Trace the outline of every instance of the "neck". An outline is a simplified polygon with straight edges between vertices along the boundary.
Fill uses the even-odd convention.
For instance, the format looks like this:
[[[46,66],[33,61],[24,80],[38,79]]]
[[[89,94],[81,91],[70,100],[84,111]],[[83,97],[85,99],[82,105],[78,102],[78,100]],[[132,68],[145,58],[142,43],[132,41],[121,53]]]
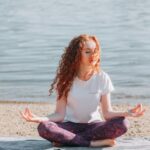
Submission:
[[[93,68],[92,70],[91,66],[84,66],[80,65],[79,70],[77,74],[78,77],[81,78],[85,79],[89,77],[87,76],[91,76],[89,75],[93,74]]]

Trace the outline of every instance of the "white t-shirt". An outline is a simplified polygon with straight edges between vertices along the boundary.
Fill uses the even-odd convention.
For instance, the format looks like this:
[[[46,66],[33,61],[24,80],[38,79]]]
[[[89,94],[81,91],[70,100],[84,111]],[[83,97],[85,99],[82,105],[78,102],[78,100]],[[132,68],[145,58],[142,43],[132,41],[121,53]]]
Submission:
[[[102,71],[101,72],[93,75],[91,77],[89,80],[85,81],[82,80],[77,77],[74,79],[73,84],[68,94],[67,100],[66,113],[65,117],[64,122],[69,121],[75,122],[78,123],[87,123],[99,120],[103,121],[102,120],[102,118],[99,109],[100,111],[100,106],[99,108],[100,103],[101,95],[104,95],[114,90],[114,87],[109,76],[106,72]]]

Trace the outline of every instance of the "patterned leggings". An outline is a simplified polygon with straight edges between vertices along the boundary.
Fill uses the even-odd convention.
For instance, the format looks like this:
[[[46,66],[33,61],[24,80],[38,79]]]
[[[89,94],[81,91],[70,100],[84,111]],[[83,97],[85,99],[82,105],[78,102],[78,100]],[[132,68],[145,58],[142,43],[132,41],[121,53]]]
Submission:
[[[128,128],[130,124],[128,120],[124,117],[117,117],[106,121],[99,121],[88,123],[83,123],[65,122],[57,122],[57,123],[50,121],[41,122],[38,126],[38,131],[40,136],[45,139],[51,142],[56,142],[66,146],[78,146],[89,147],[90,145],[90,141],[93,140],[112,139],[116,138],[122,135],[127,132]]]

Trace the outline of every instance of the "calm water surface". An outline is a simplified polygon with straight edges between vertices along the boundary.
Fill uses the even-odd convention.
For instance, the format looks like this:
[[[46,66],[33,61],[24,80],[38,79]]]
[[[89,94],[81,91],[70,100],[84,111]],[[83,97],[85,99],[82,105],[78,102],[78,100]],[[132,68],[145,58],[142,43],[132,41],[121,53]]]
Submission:
[[[116,90],[112,95],[112,102],[126,103],[128,102],[132,104],[139,102],[146,103],[150,103],[150,19],[150,0],[128,0],[124,1],[120,0],[112,1],[114,0],[91,0],[82,1],[78,0],[74,1],[73,0],[67,1],[63,0],[59,1],[51,0],[28,0],[16,1],[6,0],[4,1],[0,0],[0,81],[0,100],[35,101],[48,101],[53,102],[56,96],[48,97],[48,88],[55,75],[55,73],[59,60],[64,48],[73,37],[82,33],[95,34],[101,42],[102,54],[102,68],[110,75]]]

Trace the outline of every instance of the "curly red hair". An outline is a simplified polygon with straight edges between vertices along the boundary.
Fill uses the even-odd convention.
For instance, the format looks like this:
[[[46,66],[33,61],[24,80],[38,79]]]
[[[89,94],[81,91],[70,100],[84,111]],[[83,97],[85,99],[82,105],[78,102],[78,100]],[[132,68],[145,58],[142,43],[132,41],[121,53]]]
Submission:
[[[72,85],[74,79],[77,75],[78,70],[79,68],[81,57],[81,49],[82,51],[84,47],[84,43],[87,41],[92,40],[96,43],[96,48],[98,56],[98,60],[94,67],[93,66],[94,71],[99,72],[100,70],[100,47],[98,39],[95,36],[84,34],[78,36],[73,38],[70,42],[68,46],[69,47],[66,47],[64,52],[61,57],[61,60],[59,61],[59,65],[56,72],[56,76],[53,81],[49,90],[50,96],[53,91],[54,88],[57,92],[57,100],[60,100],[62,97],[66,99],[64,100],[67,100],[68,93]]]

